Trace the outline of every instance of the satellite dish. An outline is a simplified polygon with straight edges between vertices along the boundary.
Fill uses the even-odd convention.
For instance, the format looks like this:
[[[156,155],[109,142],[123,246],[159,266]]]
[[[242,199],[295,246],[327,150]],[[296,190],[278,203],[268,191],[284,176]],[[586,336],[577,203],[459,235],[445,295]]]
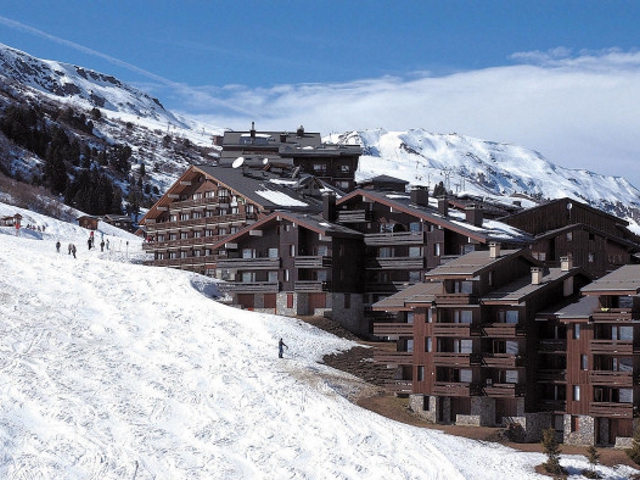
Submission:
[[[234,160],[231,167],[235,169],[241,167],[244,163],[245,159],[241,156]]]
[[[269,159],[268,158],[264,158],[262,162],[264,164],[262,165],[267,165],[269,163]]]
[[[566,206],[567,210],[571,210],[573,205],[572,204],[570,201]]]

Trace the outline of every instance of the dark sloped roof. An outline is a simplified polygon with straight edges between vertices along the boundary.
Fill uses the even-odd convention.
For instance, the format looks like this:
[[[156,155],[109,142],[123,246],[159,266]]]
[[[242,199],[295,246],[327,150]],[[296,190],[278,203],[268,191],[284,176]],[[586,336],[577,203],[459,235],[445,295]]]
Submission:
[[[506,250],[502,249],[498,257],[492,258],[490,251],[486,250],[470,252],[449,262],[437,267],[426,274],[426,278],[472,278],[477,276],[485,270],[490,267],[518,256],[524,256],[523,249],[513,250]],[[538,263],[527,256],[526,258],[534,265]]]
[[[429,304],[435,300],[435,294],[442,291],[442,282],[429,282],[427,283],[421,283],[413,285],[372,305],[373,310],[380,311],[389,311],[403,309],[408,309],[410,305],[420,304],[424,303]]]
[[[625,265],[586,286],[581,289],[582,294],[587,295],[610,295],[614,294],[627,295],[635,295],[640,293],[640,265]]]

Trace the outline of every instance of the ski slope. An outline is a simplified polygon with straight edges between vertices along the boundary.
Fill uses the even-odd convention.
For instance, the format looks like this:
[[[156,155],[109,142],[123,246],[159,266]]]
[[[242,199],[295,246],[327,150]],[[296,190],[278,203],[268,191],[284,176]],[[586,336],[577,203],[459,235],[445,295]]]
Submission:
[[[46,227],[44,232],[0,226],[0,437],[0,478],[13,479],[430,479],[545,479],[533,471],[546,458],[540,454],[519,452],[497,444],[475,441],[398,423],[356,406],[348,398],[364,387],[360,380],[319,363],[324,354],[349,349],[353,344],[294,319],[237,310],[213,301],[217,286],[213,280],[190,273],[142,266],[141,240],[101,223],[96,236],[110,238],[110,251],[86,248],[87,230],[0,203],[0,216],[22,213],[24,222]],[[562,456],[561,462],[579,479],[579,471],[589,467],[584,456]],[[616,468],[597,467],[605,479],[624,479],[636,471],[624,466]],[[278,359],[277,344],[281,336],[289,346],[284,359]],[[66,252],[69,241],[79,247],[76,260]],[[62,241],[61,253],[56,253],[55,241]]]

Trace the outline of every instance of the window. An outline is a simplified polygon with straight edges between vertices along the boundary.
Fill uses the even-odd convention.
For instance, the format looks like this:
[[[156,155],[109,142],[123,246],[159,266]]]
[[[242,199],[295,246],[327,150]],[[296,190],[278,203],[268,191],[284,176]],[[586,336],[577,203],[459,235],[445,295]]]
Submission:
[[[327,170],[327,164],[315,163],[312,166],[313,172],[316,174],[326,174]]]
[[[434,256],[439,257],[441,254],[441,244],[437,243],[435,244],[434,245]]]
[[[581,369],[584,370],[588,370],[588,357],[586,354],[582,354],[581,357]]]
[[[279,256],[279,249],[277,248],[269,248],[268,251],[268,257],[271,258],[278,258]]]
[[[428,352],[432,352],[432,337],[426,337],[425,342],[425,351]]]
[[[341,174],[346,174],[350,173],[350,166],[348,165],[340,165],[340,166],[339,170]]]
[[[498,323],[518,324],[519,312],[516,310],[499,310],[498,313]]]
[[[592,252],[588,253],[588,262],[593,263],[594,261],[594,253],[590,253]]]
[[[425,367],[423,366],[418,366],[417,369],[417,381],[424,381],[425,375]]]
[[[409,257],[421,257],[422,255],[422,247],[416,246],[412,246],[410,247],[409,248]]]
[[[180,220],[189,220],[190,218],[190,217],[189,213],[181,213],[180,216]]]
[[[472,380],[472,370],[468,369],[461,369],[459,372],[459,381],[462,382],[470,383]]]
[[[380,233],[392,233],[394,230],[395,224],[393,223],[380,223],[380,230],[379,228]]]
[[[576,401],[580,401],[580,385],[574,385],[573,388],[573,400]]]
[[[517,384],[518,382],[518,371],[516,370],[507,370],[505,376],[505,382],[508,383]]]
[[[285,269],[284,272],[284,280],[285,282],[289,282],[290,280],[290,273],[288,269]]]
[[[406,312],[406,323],[411,324],[415,323],[414,322],[414,313],[412,312]]]
[[[289,254],[291,257],[295,257],[296,253],[296,246],[292,244],[292,245],[289,246]]]
[[[409,274],[409,281],[413,283],[417,283],[421,282],[422,278],[421,272],[419,271],[410,271]]]
[[[277,283],[278,281],[278,272],[276,271],[269,271],[268,274],[268,282],[271,283]]]
[[[380,249],[379,247],[379,252],[378,257],[383,258],[390,258],[394,256],[394,248],[392,247],[381,247]]]
[[[454,322],[452,323],[461,323],[468,324],[472,323],[472,321],[473,315],[471,310],[455,310],[454,313]]]
[[[473,283],[470,281],[454,281],[454,293],[472,294],[473,290]]]
[[[321,245],[316,247],[316,255],[325,257],[328,256],[328,247],[325,245]]]
[[[406,342],[406,352],[413,352],[414,348],[414,340],[412,339],[407,339]]]
[[[242,249],[242,258],[245,259],[256,258],[256,250],[254,249],[244,248],[246,249]]]
[[[242,282],[245,283],[254,283],[255,281],[255,272],[243,272],[242,275]]]
[[[188,232],[181,232],[180,235],[180,239],[184,240],[189,238],[188,236]]]
[[[580,337],[580,325],[578,324],[574,324],[573,327],[573,335],[574,339],[579,339]]]
[[[412,232],[419,232],[422,230],[421,223],[419,222],[413,222],[409,223],[409,231]]]
[[[287,308],[293,308],[294,304],[294,295],[292,294],[287,294]]]
[[[573,237],[572,239],[572,232],[567,232],[566,235],[566,240],[568,241],[572,241]]]

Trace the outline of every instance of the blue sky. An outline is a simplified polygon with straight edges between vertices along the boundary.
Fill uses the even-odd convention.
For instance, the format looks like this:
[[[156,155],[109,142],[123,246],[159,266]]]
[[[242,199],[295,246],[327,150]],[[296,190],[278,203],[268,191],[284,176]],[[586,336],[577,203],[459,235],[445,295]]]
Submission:
[[[640,28],[640,2],[630,1],[375,1],[232,1],[4,0],[0,6],[0,42],[42,58],[77,64],[114,75],[157,96],[167,108],[222,127],[246,130],[253,120],[259,129],[293,129],[299,124],[321,133],[370,128],[393,130],[420,128],[436,133],[457,133],[532,148],[559,165],[625,176],[640,188],[640,172],[635,172],[640,153]]]

